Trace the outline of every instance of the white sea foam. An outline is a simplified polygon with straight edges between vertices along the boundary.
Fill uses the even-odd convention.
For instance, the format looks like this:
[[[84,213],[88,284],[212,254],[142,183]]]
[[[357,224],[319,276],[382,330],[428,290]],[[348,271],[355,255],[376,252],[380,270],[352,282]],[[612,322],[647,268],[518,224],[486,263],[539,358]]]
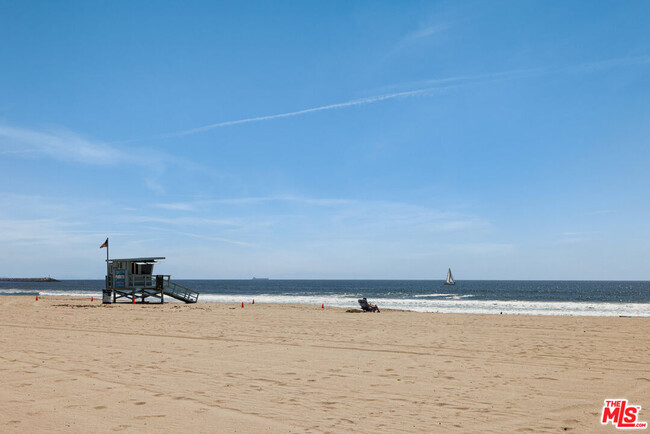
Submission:
[[[420,298],[416,299],[374,298],[370,302],[377,305],[381,308],[390,309],[408,310],[422,312],[457,313],[501,314],[556,315],[583,316],[650,316],[650,303],[603,303],[569,302],[475,300],[468,300],[467,297],[457,296],[457,299],[442,299],[428,300]],[[334,296],[252,295],[230,295],[202,294],[199,299],[204,302],[249,303],[254,299],[256,303],[287,303],[319,305],[323,303],[328,306],[348,308],[358,308],[357,298]]]
[[[4,289],[0,290],[0,295],[29,295],[38,294],[38,290],[29,290],[14,288],[6,288],[8,289]]]
[[[402,299],[396,298],[373,298],[369,301],[383,309],[393,309],[423,312],[491,314],[561,315],[572,316],[635,316],[650,317],[650,303],[616,303],[528,301],[475,300],[471,294],[458,295],[452,294],[436,294],[434,299],[423,298],[435,296],[422,294],[411,298]],[[284,303],[312,305],[322,305],[345,308],[358,308],[358,297],[351,294],[327,295],[297,295],[285,294],[281,295],[261,294],[216,294],[202,293],[199,297],[199,302],[249,303],[254,299],[256,303]],[[22,289],[5,289],[0,291],[0,295],[32,295],[36,293],[43,296],[101,297],[101,291],[32,290]],[[166,296],[166,300],[174,301]]]
[[[82,297],[92,297],[90,296],[101,298],[103,292],[99,291],[82,291],[84,292],[79,291],[61,290],[38,290],[36,291],[33,290],[29,291],[25,291],[31,293],[38,292],[39,296],[59,296]]]

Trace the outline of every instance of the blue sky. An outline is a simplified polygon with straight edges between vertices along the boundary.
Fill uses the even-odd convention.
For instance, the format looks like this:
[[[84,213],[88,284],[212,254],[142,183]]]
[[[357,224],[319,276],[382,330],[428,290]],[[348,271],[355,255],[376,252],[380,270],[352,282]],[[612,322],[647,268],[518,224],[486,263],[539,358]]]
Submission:
[[[650,3],[644,1],[238,2],[1,1],[0,14],[0,276],[51,276],[63,278],[103,278],[105,252],[98,247],[109,236],[112,257],[167,256],[159,271],[181,278],[340,278],[443,279],[449,266],[459,279],[647,279],[650,236]]]

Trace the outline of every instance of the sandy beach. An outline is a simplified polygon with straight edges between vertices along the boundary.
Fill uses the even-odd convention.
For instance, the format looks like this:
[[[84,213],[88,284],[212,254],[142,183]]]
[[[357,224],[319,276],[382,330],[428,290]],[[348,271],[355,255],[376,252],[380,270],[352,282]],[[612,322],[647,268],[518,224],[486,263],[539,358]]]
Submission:
[[[62,297],[26,297],[4,296],[0,298],[0,424],[5,432],[145,432],[440,432],[454,430],[461,432],[614,432],[614,427],[599,424],[604,399],[627,398],[631,404],[643,406],[639,420],[650,421],[650,318],[435,314],[384,310],[380,314],[350,313],[343,309],[315,306],[268,304],[242,305],[214,303],[149,305],[103,305],[97,300]]]

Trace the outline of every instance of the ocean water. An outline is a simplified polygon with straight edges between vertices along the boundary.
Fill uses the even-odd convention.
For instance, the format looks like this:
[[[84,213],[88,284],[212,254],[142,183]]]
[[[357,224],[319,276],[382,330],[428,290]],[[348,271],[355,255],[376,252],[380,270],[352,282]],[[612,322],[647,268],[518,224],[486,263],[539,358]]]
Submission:
[[[483,281],[477,280],[459,281],[453,286],[444,286],[442,281],[422,280],[173,280],[178,283],[200,293],[199,302],[250,303],[254,298],[256,303],[290,303],[358,308],[358,298],[367,297],[370,302],[386,309],[400,309],[424,312],[497,314],[573,315],[580,316],[650,316],[650,282],[644,281]],[[104,280],[69,280],[60,282],[0,282],[0,295],[20,295],[101,297]]]

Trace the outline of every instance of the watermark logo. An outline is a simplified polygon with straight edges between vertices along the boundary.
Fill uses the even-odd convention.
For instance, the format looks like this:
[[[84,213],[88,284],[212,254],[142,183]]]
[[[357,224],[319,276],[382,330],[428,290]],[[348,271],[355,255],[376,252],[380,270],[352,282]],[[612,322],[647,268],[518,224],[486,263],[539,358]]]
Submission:
[[[628,405],[627,399],[609,399],[604,401],[604,404],[601,419],[601,424],[605,425],[610,422],[618,429],[647,429],[647,422],[638,421],[639,414],[641,410],[641,406],[633,405]]]

